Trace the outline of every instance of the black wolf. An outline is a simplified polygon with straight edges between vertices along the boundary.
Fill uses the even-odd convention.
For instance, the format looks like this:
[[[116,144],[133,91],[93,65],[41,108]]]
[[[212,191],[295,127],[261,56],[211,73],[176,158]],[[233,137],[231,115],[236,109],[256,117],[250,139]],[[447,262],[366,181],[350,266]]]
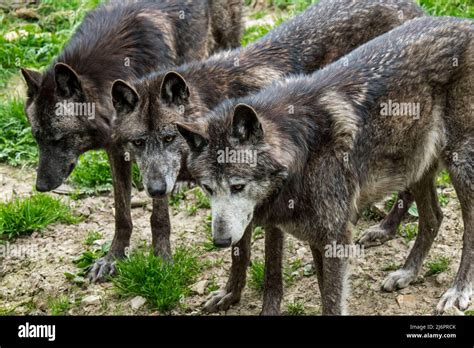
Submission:
[[[293,73],[309,73],[331,62],[371,39],[401,24],[408,19],[423,15],[423,11],[413,1],[373,0],[360,2],[347,0],[323,0],[275,29],[258,41],[245,47],[217,54],[204,61],[185,64],[170,72],[163,71],[147,75],[132,86],[118,80],[113,86],[112,93],[117,113],[117,122],[113,137],[135,156],[139,165],[147,192],[153,197],[161,197],[170,193],[177,180],[192,180],[183,162],[189,149],[172,122],[197,120],[210,109],[226,98],[240,97],[257,91],[271,82]],[[242,287],[245,283],[245,270],[248,263],[250,232],[238,246],[240,251],[234,261],[240,263],[232,268],[231,277],[225,291],[218,292],[204,308],[213,311],[222,309],[239,300]],[[274,312],[273,305],[264,305],[264,313]],[[271,263],[278,269],[281,259]]]
[[[38,144],[40,155],[36,186],[38,191],[49,191],[59,186],[73,170],[79,155],[90,149],[104,148],[108,153],[113,175],[116,218],[116,233],[109,253],[94,266],[91,273],[93,279],[97,279],[113,271],[113,258],[123,256],[125,247],[129,244],[132,227],[130,211],[131,177],[131,163],[121,146],[111,139],[111,128],[114,111],[110,94],[111,83],[117,79],[134,80],[156,69],[170,68],[190,60],[201,59],[218,50],[236,47],[239,42],[241,30],[241,3],[237,0],[205,1],[144,1],[103,5],[88,14],[63,51],[44,73],[21,69],[28,86],[28,99],[26,105],[26,113],[31,124],[33,134]],[[154,250],[166,256],[170,254],[169,235],[169,222],[167,200],[157,200],[153,202],[151,222]]]
[[[344,314],[347,270],[347,255],[339,255],[327,249],[333,245],[351,246],[351,225],[361,208],[380,199],[390,192],[409,188],[415,199],[419,212],[419,233],[413,248],[403,268],[389,275],[383,283],[383,289],[390,291],[407,286],[417,275],[441,224],[442,214],[436,195],[435,176],[441,165],[446,166],[460,201],[464,223],[463,253],[460,267],[452,288],[444,294],[438,306],[439,313],[454,305],[462,310],[467,308],[472,292],[472,273],[474,226],[474,54],[474,21],[456,18],[424,18],[414,20],[365,44],[340,60],[309,76],[293,77],[273,85],[253,96],[225,102],[210,113],[208,119],[195,124],[178,123],[178,128],[189,144],[191,151],[187,168],[211,199],[213,236],[227,245],[237,245],[251,219],[267,228],[265,232],[281,229],[309,243],[313,255],[322,297],[323,314]],[[223,150],[228,152],[256,154],[256,165],[219,160]]]

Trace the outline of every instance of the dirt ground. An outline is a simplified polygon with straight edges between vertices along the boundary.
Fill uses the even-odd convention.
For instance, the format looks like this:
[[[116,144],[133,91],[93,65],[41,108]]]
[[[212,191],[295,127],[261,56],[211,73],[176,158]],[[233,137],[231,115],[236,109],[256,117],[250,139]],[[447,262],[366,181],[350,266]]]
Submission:
[[[89,231],[100,231],[104,239],[95,242],[100,244],[112,239],[114,231],[114,215],[112,194],[69,201],[76,212],[85,216],[85,220],[77,225],[53,224],[41,232],[17,239],[10,244],[28,252],[12,253],[0,258],[0,309],[11,310],[16,314],[51,314],[47,300],[61,296],[68,296],[72,305],[66,314],[77,315],[155,315],[160,314],[145,305],[133,310],[131,298],[118,298],[110,283],[75,285],[65,277],[64,272],[76,273],[78,269],[73,262],[86,248],[84,241]],[[352,259],[350,282],[351,286],[348,309],[352,315],[371,315],[432,314],[440,297],[450,286],[458,267],[461,254],[462,223],[458,201],[452,188],[443,189],[444,195],[449,197],[449,203],[442,209],[446,216],[427,260],[447,255],[451,260],[450,269],[437,275],[425,277],[426,265],[417,281],[406,289],[393,293],[381,292],[380,287],[383,280],[391,271],[387,270],[395,265],[402,265],[414,241],[408,243],[401,237],[375,248],[365,249],[363,257]],[[226,281],[230,264],[230,250],[204,251],[206,239],[204,218],[210,211],[200,209],[195,216],[190,216],[185,208],[186,201],[178,208],[172,208],[172,247],[179,245],[194,246],[202,250],[201,258],[211,264],[198,277],[194,292],[186,298],[182,307],[171,312],[171,314],[202,315],[201,308],[209,293],[198,289],[215,283],[222,287]],[[288,235],[286,241],[284,265],[292,264],[297,259],[301,260],[300,266],[293,271],[294,280],[290,286],[285,286],[282,312],[286,313],[288,304],[297,302],[304,304],[304,314],[319,314],[321,310],[320,296],[315,275],[311,275],[311,253],[308,246]],[[25,194],[31,192],[35,177],[34,170],[27,168],[19,169],[0,165],[0,200],[4,200],[15,194]],[[132,210],[134,225],[131,248],[151,241],[149,219],[151,212],[151,202],[144,193],[135,191],[132,200],[149,203]],[[222,315],[258,315],[261,307],[261,294],[247,286],[240,302]],[[252,259],[263,260],[263,235],[252,242]],[[374,222],[361,221],[354,232],[355,237]]]

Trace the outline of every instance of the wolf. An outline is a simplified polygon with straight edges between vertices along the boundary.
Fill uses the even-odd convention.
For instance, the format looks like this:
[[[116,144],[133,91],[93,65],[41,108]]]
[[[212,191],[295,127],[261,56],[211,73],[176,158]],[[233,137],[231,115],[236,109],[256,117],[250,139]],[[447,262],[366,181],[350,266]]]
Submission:
[[[419,232],[415,243],[403,267],[385,278],[381,288],[390,291],[405,287],[415,279],[438,231],[443,215],[438,203],[434,176],[444,165],[448,170],[460,202],[464,224],[463,248],[460,266],[452,287],[442,297],[437,307],[439,313],[455,306],[461,310],[468,307],[472,291],[474,224],[474,59],[474,21],[448,17],[424,18],[415,19],[371,41],[312,75],[292,77],[275,83],[256,94],[223,102],[200,122],[192,123],[177,122],[178,129],[190,146],[187,169],[211,199],[213,238],[226,246],[237,245],[251,221],[263,225],[267,233],[280,229],[310,244],[322,297],[322,313],[328,315],[344,314],[347,289],[348,260],[346,255],[328,255],[323,252],[328,245],[350,246],[352,223],[361,209],[391,192],[408,188],[416,201],[419,213]],[[244,163],[223,163],[216,160],[221,149],[257,152],[257,166],[251,166]],[[386,116],[380,109],[388,103],[411,103],[420,111],[416,115]]]
[[[374,0],[360,2],[347,0],[322,0],[302,13],[287,21],[259,40],[245,47],[219,53],[201,62],[191,62],[178,67],[172,71],[158,71],[148,75],[131,85],[117,80],[112,87],[112,97],[116,111],[116,123],[114,127],[114,139],[136,157],[146,190],[153,197],[162,197],[169,194],[177,181],[192,180],[185,164],[188,147],[173,123],[180,120],[185,121],[197,120],[224,99],[243,96],[257,91],[273,81],[294,73],[310,73],[344,55],[358,46],[414,17],[424,16],[423,10],[412,1]],[[233,265],[230,279],[225,289],[214,294],[203,309],[213,312],[226,309],[239,300],[242,288],[245,284],[245,273],[249,260],[250,231],[238,246],[239,253],[232,253]],[[275,269],[268,274],[280,273],[281,255],[277,255],[277,259],[271,263]],[[273,313],[277,304],[266,304],[262,313]],[[281,275],[270,276],[281,282]],[[265,296],[273,301],[278,296]]]
[[[242,5],[240,0],[198,1],[147,1],[115,2],[101,6],[88,13],[62,52],[43,73],[27,69],[21,69],[28,87],[25,111],[39,147],[39,166],[37,172],[36,189],[41,192],[53,190],[64,182],[76,165],[79,155],[89,150],[103,148],[107,152],[113,175],[115,210],[115,233],[110,250],[106,256],[95,263],[89,274],[93,280],[101,280],[114,271],[114,260],[124,256],[124,250],[129,244],[133,225],[130,210],[131,182],[131,156],[125,155],[121,145],[112,140],[112,119],[114,112],[110,90],[113,81],[117,79],[134,80],[156,69],[170,68],[188,61],[204,58],[215,52],[238,46],[242,29],[241,23]],[[154,199],[151,219],[153,246],[156,253],[168,257],[171,253],[169,240],[170,226],[166,199]],[[75,112],[74,110],[88,110],[88,112]],[[67,108],[59,107],[68,104]]]

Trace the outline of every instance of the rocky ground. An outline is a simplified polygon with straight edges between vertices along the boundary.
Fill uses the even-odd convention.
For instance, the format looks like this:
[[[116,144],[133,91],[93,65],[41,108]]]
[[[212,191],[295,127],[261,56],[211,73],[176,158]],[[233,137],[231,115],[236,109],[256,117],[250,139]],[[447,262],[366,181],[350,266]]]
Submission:
[[[73,261],[87,249],[83,242],[90,231],[102,232],[103,238],[94,243],[101,244],[112,238],[114,231],[114,215],[112,194],[105,195],[74,200],[64,197],[76,211],[85,217],[84,221],[76,225],[53,224],[40,233],[36,232],[11,242],[11,246],[23,252],[0,255],[0,310],[19,314],[51,314],[50,300],[61,296],[69,298],[70,305],[67,314],[76,315],[104,315],[159,314],[138,298],[119,298],[110,283],[76,285],[66,278],[65,272],[75,273],[79,271]],[[458,201],[452,188],[448,187],[442,191],[449,201],[443,209],[445,218],[427,260],[433,260],[441,256],[450,257],[450,267],[442,273],[431,276],[422,276],[427,272],[426,265],[418,280],[406,289],[392,293],[381,292],[380,286],[384,278],[398,265],[402,265],[414,241],[407,242],[401,236],[378,247],[365,249],[363,257],[352,259],[351,286],[348,309],[351,314],[370,315],[432,314],[441,295],[449,288],[457,270],[461,255],[462,223]],[[210,265],[201,273],[193,287],[193,293],[185,299],[181,307],[170,314],[202,315],[201,308],[211,288],[225,285],[230,265],[230,250],[205,251],[204,245],[208,239],[205,232],[205,218],[209,211],[200,208],[193,217],[186,209],[187,202],[182,201],[178,208],[172,208],[172,247],[179,245],[194,246],[202,252],[200,257]],[[304,308],[304,314],[317,314],[321,312],[321,300],[316,278],[311,269],[311,253],[307,245],[287,235],[284,264],[288,270],[292,264],[291,270],[293,281],[285,286],[282,310],[286,314],[295,303]],[[36,173],[28,168],[18,169],[0,165],[0,200],[4,200],[15,194],[28,194],[32,189]],[[143,192],[133,192],[133,201],[137,203],[132,213],[135,228],[132,239],[132,248],[151,241],[149,222],[151,203]],[[259,315],[261,304],[261,294],[247,286],[239,303],[221,315]],[[253,240],[252,259],[263,260],[263,235]],[[360,221],[355,232],[356,236],[375,222]]]

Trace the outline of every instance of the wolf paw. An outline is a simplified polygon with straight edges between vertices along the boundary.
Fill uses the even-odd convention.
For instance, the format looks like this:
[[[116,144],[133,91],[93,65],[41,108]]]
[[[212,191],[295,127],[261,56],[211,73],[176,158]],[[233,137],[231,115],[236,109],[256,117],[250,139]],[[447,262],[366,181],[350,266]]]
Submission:
[[[437,314],[441,314],[449,310],[450,308],[455,307],[462,311],[464,311],[469,305],[472,294],[472,285],[461,287],[461,289],[456,286],[454,286],[446,291],[441,298],[437,306],[436,311]]]
[[[226,290],[218,290],[211,293],[206,302],[203,308],[204,311],[211,313],[228,310],[233,304],[239,302],[240,298],[240,293],[238,294],[232,291],[230,293]]]
[[[416,275],[415,272],[408,270],[401,269],[396,271],[389,274],[385,279],[382,284],[382,289],[385,291],[390,292],[407,287],[410,283],[416,279]]]
[[[356,242],[356,244],[362,245],[367,248],[381,245],[387,241],[393,239],[395,235],[389,230],[383,228],[379,225],[375,225],[377,226],[373,226],[364,232],[360,238]]]
[[[107,255],[97,260],[88,270],[87,274],[88,272],[87,278],[93,282],[103,282],[107,280],[109,276],[113,275],[116,271],[115,262],[115,258]]]

